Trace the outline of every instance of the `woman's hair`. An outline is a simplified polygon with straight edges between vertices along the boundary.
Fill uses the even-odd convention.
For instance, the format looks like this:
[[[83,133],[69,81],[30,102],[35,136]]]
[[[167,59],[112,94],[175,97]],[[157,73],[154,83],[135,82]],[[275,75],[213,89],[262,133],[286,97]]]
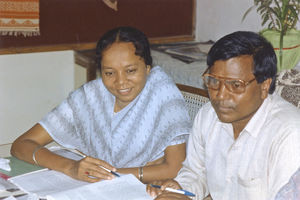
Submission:
[[[249,55],[253,57],[253,62],[254,64],[253,69],[253,73],[258,83],[263,83],[267,78],[272,78],[272,82],[269,89],[269,93],[271,94],[275,91],[275,86],[277,70],[277,60],[276,55],[272,46],[267,40],[258,34],[253,32],[245,31],[238,31],[225,36],[219,40],[213,45],[208,54],[207,61],[208,68],[212,67],[215,62],[219,60],[227,60],[231,58],[240,56],[245,55]]]
[[[111,30],[105,33],[100,39],[97,44],[96,49],[96,62],[99,69],[101,70],[101,68],[102,52],[115,42],[131,42],[135,46],[136,52],[135,50],[135,55],[139,56],[144,59],[145,64],[150,66],[151,68],[152,66],[152,59],[151,55],[149,42],[145,34],[139,30],[135,28],[126,26],[127,27],[118,27]]]

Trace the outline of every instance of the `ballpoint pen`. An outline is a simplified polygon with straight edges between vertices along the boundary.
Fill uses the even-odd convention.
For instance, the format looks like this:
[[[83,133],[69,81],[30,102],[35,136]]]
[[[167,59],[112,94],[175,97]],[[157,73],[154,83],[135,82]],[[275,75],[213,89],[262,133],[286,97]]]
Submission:
[[[108,172],[109,172],[116,176],[116,177],[120,177],[121,176],[117,173],[104,167],[99,165],[99,167],[100,167]]]
[[[167,191],[176,193],[183,194],[189,196],[195,197],[194,196],[196,195],[188,191],[182,189],[178,189],[168,188],[168,187],[164,189]],[[150,184],[151,187],[158,188],[160,189],[162,187],[159,185]]]
[[[68,149],[68,150],[81,156],[84,158],[87,157],[86,155],[79,151],[75,149]],[[114,176],[119,177],[121,176],[119,174],[104,167],[99,165],[99,167],[100,167],[108,172],[112,173]]]

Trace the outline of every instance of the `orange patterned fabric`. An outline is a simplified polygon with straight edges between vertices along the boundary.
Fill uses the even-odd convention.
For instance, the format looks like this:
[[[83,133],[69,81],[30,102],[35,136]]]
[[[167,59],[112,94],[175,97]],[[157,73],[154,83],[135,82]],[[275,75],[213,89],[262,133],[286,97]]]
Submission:
[[[39,22],[39,0],[0,0],[0,35],[11,35],[18,36],[16,35],[31,36],[40,35]]]

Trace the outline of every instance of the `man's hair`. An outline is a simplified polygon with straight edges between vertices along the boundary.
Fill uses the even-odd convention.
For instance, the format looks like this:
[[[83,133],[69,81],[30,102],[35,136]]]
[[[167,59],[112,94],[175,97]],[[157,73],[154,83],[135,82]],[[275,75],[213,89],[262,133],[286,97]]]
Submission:
[[[258,83],[262,83],[269,78],[273,78],[269,90],[270,95],[275,91],[275,86],[277,70],[277,60],[276,55],[272,46],[267,40],[258,34],[253,32],[245,31],[238,31],[227,35],[218,40],[212,47],[209,52],[207,58],[207,62],[208,68],[212,67],[216,61],[221,60],[227,60],[231,58],[240,56],[244,55],[248,55],[252,56],[254,65],[253,68],[253,73]]]
[[[102,52],[115,42],[131,42],[135,46],[136,52],[135,50],[135,55],[139,56],[144,59],[145,64],[150,66],[151,68],[152,66],[152,59],[151,55],[149,42],[145,34],[139,30],[135,28],[127,26],[125,27],[118,27],[111,30],[110,30],[103,35],[99,40],[96,47],[96,61],[97,65],[101,71],[101,68]]]

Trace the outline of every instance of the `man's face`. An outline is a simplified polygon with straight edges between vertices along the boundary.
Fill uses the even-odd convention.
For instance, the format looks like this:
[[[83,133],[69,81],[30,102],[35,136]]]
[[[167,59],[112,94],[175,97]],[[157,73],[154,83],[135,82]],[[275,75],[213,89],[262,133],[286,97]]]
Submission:
[[[214,89],[208,88],[210,98],[212,105],[216,112],[218,116],[219,120],[225,123],[232,123],[234,126],[237,122],[240,125],[245,126],[258,109],[268,94],[269,84],[269,79],[262,84],[258,84],[254,79],[255,77],[252,72],[253,68],[253,60],[252,56],[244,55],[246,56],[241,56],[232,58],[224,61],[223,60],[217,61],[214,64],[210,69],[208,73],[217,79],[220,77],[220,85],[218,89]],[[229,91],[228,86],[226,88],[224,82],[225,80],[241,80],[247,83],[244,92],[240,93]]]

